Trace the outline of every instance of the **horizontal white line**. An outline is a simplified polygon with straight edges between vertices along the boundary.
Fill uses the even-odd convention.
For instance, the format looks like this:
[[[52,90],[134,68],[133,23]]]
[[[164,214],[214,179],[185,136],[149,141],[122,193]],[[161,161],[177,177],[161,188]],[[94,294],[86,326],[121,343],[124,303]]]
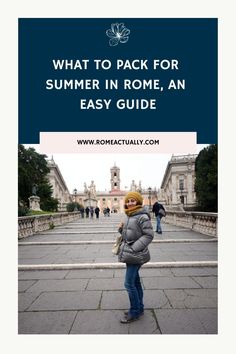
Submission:
[[[45,241],[25,242],[19,242],[19,246],[27,246],[46,245],[73,245],[94,244],[112,244],[116,241],[114,240],[87,240],[83,241]],[[152,243],[191,243],[212,242],[217,242],[217,238],[212,238],[214,239],[175,239],[157,240],[153,240]]]
[[[109,226],[99,225],[92,225],[76,226],[72,226],[74,225],[69,226],[61,225],[63,226],[58,226],[57,229],[85,229],[86,227],[86,231],[88,229],[113,229],[117,231],[118,227],[118,224],[117,227],[113,226],[114,225]]]
[[[44,231],[40,232],[41,235],[59,235],[64,234],[62,235],[75,234],[110,234],[117,233],[117,230],[112,231],[77,231],[79,232],[72,231],[68,231],[68,228],[67,231],[52,232]]]
[[[107,229],[103,231],[96,228],[93,228],[96,230],[92,230],[86,231],[82,229],[74,228],[66,228],[58,227],[57,230],[59,230],[58,232],[54,231],[47,231],[49,230],[42,231],[39,233],[45,235],[45,234],[49,235],[64,234],[102,234],[106,233],[109,234],[113,233],[117,233],[117,229],[115,227],[114,229],[110,228],[112,230],[106,231],[109,228],[105,228]],[[190,229],[180,229],[178,230],[165,230],[164,233],[173,233],[186,232],[193,231]],[[60,230],[64,230],[65,231],[60,231]],[[88,230],[88,228],[85,229]],[[73,231],[76,230],[78,231]]]
[[[75,264],[43,264],[23,265],[19,265],[18,268],[19,271],[32,270],[53,270],[76,269],[121,269],[127,266],[123,263],[79,263]],[[180,262],[151,262],[147,263],[142,266],[144,268],[165,268],[188,267],[217,267],[218,263],[217,261],[184,261]]]

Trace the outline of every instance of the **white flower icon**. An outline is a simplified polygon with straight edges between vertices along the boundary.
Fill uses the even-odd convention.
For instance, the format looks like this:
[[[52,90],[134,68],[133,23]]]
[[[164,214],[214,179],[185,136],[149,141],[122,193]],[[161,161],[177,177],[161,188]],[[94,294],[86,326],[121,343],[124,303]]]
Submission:
[[[110,46],[115,46],[119,44],[117,43],[125,43],[127,42],[129,38],[130,30],[125,27],[124,23],[115,23],[111,24],[111,29],[110,29],[106,31],[106,35],[110,38],[109,43]]]

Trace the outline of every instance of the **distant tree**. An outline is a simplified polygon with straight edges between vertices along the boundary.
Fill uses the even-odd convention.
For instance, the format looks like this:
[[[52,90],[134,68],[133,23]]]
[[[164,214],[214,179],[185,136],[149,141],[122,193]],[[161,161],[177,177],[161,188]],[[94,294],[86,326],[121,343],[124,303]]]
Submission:
[[[41,203],[40,204],[41,209],[47,211],[51,211],[53,212],[58,211],[58,206],[59,202],[58,199],[51,197],[49,198],[48,198]]]
[[[23,205],[20,205],[19,203],[18,208],[18,215],[19,217],[28,215],[30,211],[29,208]]]
[[[78,203],[76,202],[70,202],[72,203],[68,203],[66,209],[67,207],[67,211],[70,212],[77,211],[75,210],[79,211],[82,206]]]
[[[51,185],[50,185],[47,180],[46,182],[39,184],[38,188],[37,195],[40,196],[40,207],[42,210],[49,211],[57,211],[59,202],[58,199],[52,197],[53,190]]]
[[[217,212],[218,208],[218,166],[217,149],[217,145],[210,145],[202,150],[198,155],[195,162],[195,171],[196,175],[195,186],[196,195],[198,207],[199,210],[211,212]]]
[[[58,200],[52,197],[53,192],[52,187],[49,182],[47,176],[50,171],[47,165],[46,155],[40,154],[36,152],[34,148],[26,149],[21,143],[18,148],[18,194],[19,206],[28,206],[28,198],[35,192],[40,198],[40,205],[43,210],[50,211],[57,211]],[[48,206],[51,209],[47,209]]]

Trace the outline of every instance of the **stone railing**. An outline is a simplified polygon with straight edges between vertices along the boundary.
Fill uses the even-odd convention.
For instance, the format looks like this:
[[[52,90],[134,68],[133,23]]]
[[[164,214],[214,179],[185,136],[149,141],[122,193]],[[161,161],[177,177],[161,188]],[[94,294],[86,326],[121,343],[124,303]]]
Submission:
[[[172,211],[167,211],[165,218],[162,218],[162,222],[169,224],[189,228],[195,231],[203,234],[212,236],[217,237],[218,235],[217,229],[218,217],[218,213],[198,212],[192,212]]]
[[[79,218],[81,213],[77,212],[61,212],[63,213],[48,214],[32,216],[18,217],[18,239],[21,239],[27,237],[36,233],[51,229],[52,229],[56,226],[64,224],[75,220]]]

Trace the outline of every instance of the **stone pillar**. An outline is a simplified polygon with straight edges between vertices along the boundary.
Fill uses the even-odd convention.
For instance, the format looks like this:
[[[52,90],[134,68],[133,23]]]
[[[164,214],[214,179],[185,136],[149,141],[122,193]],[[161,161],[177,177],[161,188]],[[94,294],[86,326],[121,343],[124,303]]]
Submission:
[[[192,204],[193,202],[193,189],[192,180],[192,176],[191,174],[187,174],[187,204]]]
[[[171,177],[172,185],[172,203],[170,204],[175,205],[179,203],[179,202],[177,198],[177,185],[176,176],[174,173]]]
[[[41,211],[40,206],[40,197],[36,196],[32,196],[28,198],[29,200],[29,206],[31,210]]]

